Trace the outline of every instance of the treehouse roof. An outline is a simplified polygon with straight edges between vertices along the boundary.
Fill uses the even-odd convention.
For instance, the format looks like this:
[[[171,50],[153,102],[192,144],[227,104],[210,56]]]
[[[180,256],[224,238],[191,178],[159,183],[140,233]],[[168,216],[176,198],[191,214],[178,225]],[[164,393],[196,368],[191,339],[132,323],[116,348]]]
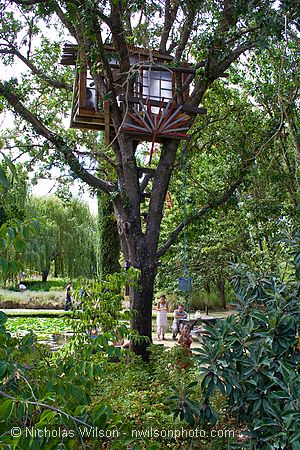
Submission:
[[[147,49],[129,44],[127,46],[129,55],[140,55],[144,57],[154,56],[158,60],[166,62],[172,61],[175,58],[167,54],[160,53],[156,50],[151,49]],[[77,44],[66,43],[64,47],[61,62],[62,65],[76,65],[77,60],[78,46]],[[107,52],[115,52],[115,47],[111,44],[105,44],[104,47]],[[188,63],[184,63],[185,65]]]

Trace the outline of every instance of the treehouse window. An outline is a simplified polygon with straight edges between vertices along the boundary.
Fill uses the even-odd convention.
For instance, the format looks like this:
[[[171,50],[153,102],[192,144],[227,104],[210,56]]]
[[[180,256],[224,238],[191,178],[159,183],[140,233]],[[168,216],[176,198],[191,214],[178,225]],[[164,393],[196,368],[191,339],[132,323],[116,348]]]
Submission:
[[[135,94],[140,97],[140,96],[145,99],[149,98],[151,100],[159,101],[163,99],[167,102],[172,99],[173,94],[172,83],[172,73],[168,71],[142,70],[135,87]]]
[[[86,85],[86,102],[85,106],[88,108],[97,109],[97,95],[94,81],[91,75],[89,70],[87,70]]]

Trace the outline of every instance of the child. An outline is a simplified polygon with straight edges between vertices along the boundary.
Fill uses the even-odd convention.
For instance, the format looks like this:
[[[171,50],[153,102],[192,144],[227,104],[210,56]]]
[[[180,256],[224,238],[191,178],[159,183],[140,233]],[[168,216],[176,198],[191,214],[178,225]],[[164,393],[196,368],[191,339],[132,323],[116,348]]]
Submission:
[[[93,326],[90,331],[89,334],[91,339],[95,339],[98,335],[98,331],[97,327]]]
[[[187,324],[186,323],[183,327],[181,334],[178,340],[178,344],[183,347],[186,346],[189,350],[192,343],[192,338],[190,332],[191,330],[189,325]]]

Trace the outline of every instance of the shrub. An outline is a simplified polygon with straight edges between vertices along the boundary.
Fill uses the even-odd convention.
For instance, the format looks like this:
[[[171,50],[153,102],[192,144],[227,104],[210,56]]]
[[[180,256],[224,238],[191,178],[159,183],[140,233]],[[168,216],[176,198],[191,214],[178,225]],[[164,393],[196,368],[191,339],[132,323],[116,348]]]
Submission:
[[[65,286],[61,286],[59,285],[57,286],[52,286],[49,288],[49,292],[54,291],[64,291],[66,287]]]
[[[218,419],[218,415],[211,405],[211,398],[219,391],[227,397],[230,412],[239,420],[248,425],[250,440],[243,444],[243,448],[257,449],[261,448],[272,449],[297,449],[300,438],[300,413],[299,392],[300,384],[299,367],[300,355],[298,343],[300,328],[299,285],[299,273],[300,252],[295,256],[297,281],[284,284],[273,274],[252,274],[241,268],[233,279],[240,310],[238,316],[230,316],[213,328],[206,326],[207,334],[198,358],[203,377],[201,385],[203,395],[200,418],[204,422],[208,420],[214,425]]]
[[[42,292],[41,291],[35,292],[33,291],[17,292],[6,290],[1,290],[0,297],[0,308],[15,308],[38,309],[61,309],[64,304],[64,293],[60,291]]]
[[[208,293],[204,290],[200,289],[201,290],[196,290],[192,292],[192,294],[190,302],[190,308],[193,310],[198,310],[205,311],[206,307],[210,310],[220,309],[221,307],[220,299],[215,291],[210,291],[212,292]]]
[[[113,346],[113,342],[118,332],[128,334],[126,327],[121,324],[116,332],[117,318],[120,312],[120,294],[124,285],[128,280],[127,274],[111,276],[105,283],[95,285],[95,291],[89,293],[89,301],[84,311],[73,313],[77,318],[76,322],[80,336],[74,336],[73,342],[54,354],[50,354],[47,349],[37,344],[34,336],[31,332],[21,339],[12,337],[6,330],[5,323],[7,319],[4,313],[0,312],[0,448],[36,449],[59,448],[86,448],[85,439],[89,448],[105,448],[112,443],[105,435],[100,443],[100,437],[90,433],[93,427],[102,430],[120,430],[121,440],[125,440],[128,436],[123,428],[119,415],[113,414],[111,407],[97,398],[91,399],[97,381],[104,376],[110,357],[121,356],[121,350]],[[100,329],[97,338],[92,341],[86,332],[91,325],[92,318],[107,328],[103,334]],[[60,429],[64,434],[62,447],[62,436],[55,432],[49,436],[42,433],[31,435],[24,430],[40,429],[55,430]],[[14,437],[10,432],[13,426],[21,430],[20,435]],[[114,447],[120,449],[129,447],[121,442]],[[79,432],[79,428],[86,430],[87,437]],[[132,270],[128,274],[132,280]],[[25,292],[27,297],[33,293]],[[47,293],[49,298],[54,293]],[[65,432],[71,429],[71,434]],[[41,293],[35,293],[38,297]]]
[[[65,288],[69,281],[68,279],[58,278],[53,278],[55,279],[50,279],[46,282],[42,282],[41,280],[31,279],[25,279],[21,282],[27,287],[28,290],[33,291],[42,291],[46,292],[50,290],[58,290],[65,289]],[[17,285],[10,289],[14,291],[19,291],[19,289]],[[76,285],[76,281],[75,279],[75,283]]]
[[[205,290],[201,289],[193,288],[191,294],[187,293],[183,293],[178,291],[173,292],[163,291],[158,291],[155,296],[154,305],[155,306],[161,294],[165,294],[167,298],[168,306],[168,311],[173,312],[175,308],[177,308],[179,303],[184,303],[186,310],[195,311],[200,310],[204,312],[207,306],[209,310],[216,310],[221,308],[221,302],[217,293],[214,289],[208,294]],[[230,298],[232,298],[232,294],[230,291]]]

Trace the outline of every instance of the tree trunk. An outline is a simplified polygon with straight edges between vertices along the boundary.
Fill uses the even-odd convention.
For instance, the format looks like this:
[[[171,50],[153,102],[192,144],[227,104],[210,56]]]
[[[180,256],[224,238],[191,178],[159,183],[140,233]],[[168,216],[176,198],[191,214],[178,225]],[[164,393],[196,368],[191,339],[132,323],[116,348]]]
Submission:
[[[57,257],[55,257],[54,260],[54,278],[58,278],[58,266]]]
[[[43,270],[42,273],[42,282],[47,282],[47,280],[50,270],[50,268],[47,268]]]
[[[225,309],[226,309],[225,289],[225,281],[224,279],[220,279],[216,284],[218,292],[221,305],[222,308]]]
[[[131,341],[131,349],[137,354],[141,356],[144,361],[149,361],[149,353],[147,352],[147,348],[152,341],[152,309],[153,291],[154,281],[156,274],[156,267],[148,268],[150,267],[141,267],[141,276],[139,282],[139,289],[132,289],[131,296],[131,309],[137,312],[132,319],[131,323],[132,329],[137,331],[141,336],[145,336],[149,339],[146,341],[144,340],[139,342]]]
[[[207,293],[208,294],[212,293],[211,292],[210,284],[206,282],[205,284],[204,282],[204,288]]]

